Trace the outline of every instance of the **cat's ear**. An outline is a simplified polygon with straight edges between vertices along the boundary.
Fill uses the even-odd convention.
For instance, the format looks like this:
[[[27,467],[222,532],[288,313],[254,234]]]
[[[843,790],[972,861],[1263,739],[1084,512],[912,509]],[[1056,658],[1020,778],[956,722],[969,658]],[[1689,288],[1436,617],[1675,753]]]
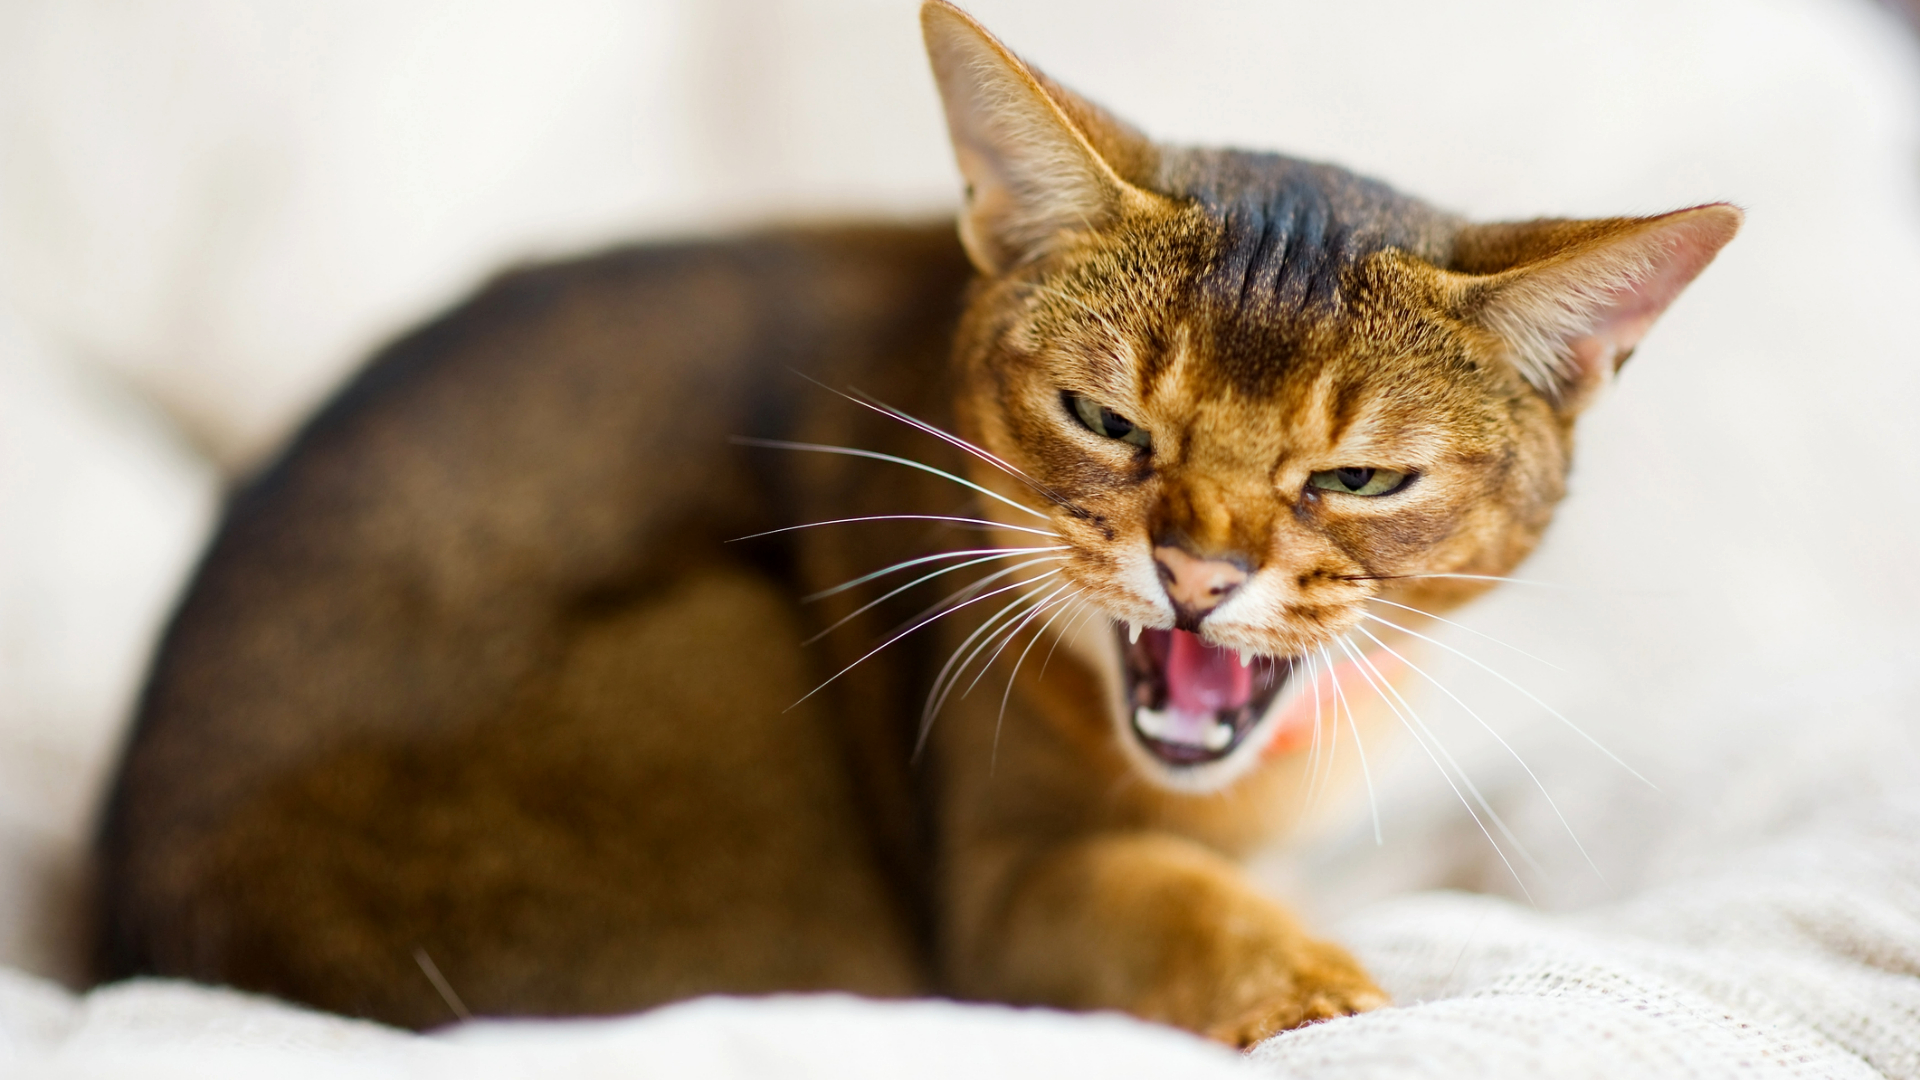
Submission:
[[[1095,106],[1065,91],[1013,55],[972,18],[944,0],[928,0],[921,9],[922,28],[967,194],[960,225],[961,241],[981,272],[996,275],[1045,250],[1049,242],[1069,231],[1100,228],[1133,206],[1148,204],[1153,198],[1125,177],[1151,172],[1155,152],[1148,141]]]
[[[1590,402],[1631,354],[1656,319],[1734,235],[1744,219],[1740,210],[1728,204],[1711,204],[1649,218],[1535,222],[1470,226],[1459,235],[1452,270],[1474,275],[1458,282],[1462,314],[1502,340],[1520,372],[1561,410],[1574,413]]]

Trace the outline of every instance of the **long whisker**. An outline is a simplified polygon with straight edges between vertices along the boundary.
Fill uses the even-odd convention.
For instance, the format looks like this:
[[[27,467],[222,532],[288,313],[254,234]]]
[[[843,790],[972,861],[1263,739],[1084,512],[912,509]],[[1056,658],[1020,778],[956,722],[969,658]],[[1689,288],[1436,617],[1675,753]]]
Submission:
[[[1077,646],[1078,636],[1090,625],[1098,621],[1100,612],[1097,605],[1089,603],[1089,610],[1094,613],[1095,617],[1081,620],[1074,626],[1071,639],[1068,641],[1069,647]]]
[[[1388,693],[1404,707],[1409,715],[1459,777],[1466,789],[1527,864],[1538,873],[1545,874],[1543,870],[1487,799],[1464,769],[1445,747],[1444,743],[1393,684],[1379,670],[1365,651],[1355,646],[1360,662],[1377,675]]]
[[[1063,585],[1053,593],[1032,602],[1030,606],[1017,613],[1004,624],[996,628],[979,643],[954,670],[951,679],[940,693],[936,701],[930,694],[930,702],[923,723],[931,724],[974,660],[981,653],[998,643],[998,647],[963,693],[965,697],[977,684],[1007,645],[1031,617],[1043,608],[1047,601],[1069,586]],[[1023,599],[1031,599],[1037,590],[1027,593]],[[936,689],[941,684],[936,680]]]
[[[1409,605],[1399,603],[1376,596],[1370,598],[1370,602],[1382,604],[1424,616],[1501,646],[1555,670],[1564,672],[1566,669],[1506,642],[1461,623],[1453,621]]]
[[[947,515],[909,514],[887,514],[845,518],[787,526],[734,538],[725,542],[739,542],[794,531],[833,525],[864,522],[912,520],[935,521],[964,524],[988,528],[999,528],[1057,539],[1060,535],[1054,531],[1007,524],[986,519]]]
[[[856,388],[850,388],[850,393],[835,392],[852,401],[900,421],[946,442],[967,453],[996,467],[1009,475],[1039,485],[1026,472],[970,441],[885,403]]]
[[[734,435],[730,440],[734,444],[766,448],[825,453],[858,457],[900,464],[944,478],[1043,520],[1048,520],[1047,515],[978,484],[932,466],[906,458],[863,449],[755,438]]]
[[[803,642],[803,646],[812,645],[843,625],[869,610],[900,594],[938,577],[984,563],[1006,558],[1007,554],[994,554],[939,569],[898,587],[863,605],[835,622]],[[1028,560],[982,579],[987,583],[1029,566],[1048,561],[1060,561],[1066,557],[1054,555]],[[937,604],[920,615],[925,616],[938,608]],[[984,586],[982,582],[975,582],[974,585]]]
[[[1320,786],[1320,772],[1322,745],[1322,726],[1323,718],[1318,681],[1318,673],[1314,671],[1316,662],[1310,654],[1301,654],[1307,662],[1307,675],[1314,702],[1313,726],[1311,731],[1307,773],[1308,781],[1302,804],[1309,809],[1315,805]]]
[[[937,438],[990,465],[1025,484],[1042,497],[1082,519],[1092,516],[1068,499],[1019,468],[974,443],[885,403],[857,388],[850,388],[851,393],[842,392],[802,374],[804,378],[848,400],[900,421]]]
[[[998,646],[963,692],[962,697],[968,696],[984,677],[991,666],[1018,635],[1040,612],[1044,610],[1053,597],[1071,586],[1063,585],[1052,593],[1045,597],[1001,638]]]
[[[1004,629],[1001,619],[1023,605],[1032,602],[1036,589],[1020,595],[981,623],[954,649],[936,676],[923,706],[922,723],[915,751],[917,755],[931,725],[932,719],[944,702],[946,694],[963,674],[966,665],[979,650],[969,651],[969,646],[984,636],[983,648],[997,637],[999,630]],[[1023,586],[1031,582],[1024,581],[1018,584]]]
[[[990,641],[1007,625],[999,621],[1012,610],[1033,599],[1039,587],[1027,591],[985,620],[964,639],[936,676],[923,707],[923,721],[929,712],[936,711],[933,702],[944,686],[950,689],[949,676],[954,683],[960,678],[965,666],[964,661],[958,665],[961,670],[955,670],[955,660],[966,648],[985,633]],[[1048,572],[1024,579],[1011,586],[996,590],[996,593],[1007,591],[1011,588],[1035,585],[1061,572],[1063,568],[1056,568]],[[965,588],[962,593],[975,590],[980,583]],[[1019,613],[1011,617],[1019,619]]]
[[[1047,630],[1062,614],[1071,614],[1068,623],[1064,624],[1059,634],[1053,636],[1053,642],[1036,677],[1043,678],[1047,669],[1046,660],[1050,658],[1064,636],[1077,620],[1084,616],[1090,606],[1082,599],[1085,591],[1083,587],[1065,598],[1059,611],[1049,618],[1036,635],[1035,642],[1046,635]],[[1016,676],[1020,665],[1016,663],[1014,672]]]
[[[1327,743],[1327,748],[1325,768],[1326,778],[1324,784],[1330,787],[1336,776],[1335,771],[1338,759],[1339,733],[1338,717],[1336,714],[1330,738]],[[1356,732],[1356,753],[1359,747]],[[1363,769],[1364,774],[1364,757],[1362,757]]]
[[[989,777],[997,770],[997,748],[1012,690],[1020,668],[1034,647],[1046,634],[1047,629],[1066,611],[1073,600],[1077,598],[1081,590],[1077,589],[1057,603],[1048,605],[1057,608],[1039,628],[1017,658],[1012,670],[997,714],[990,758]],[[1044,606],[1037,610],[1046,610]]]
[[[1391,686],[1380,673],[1367,662],[1362,651],[1353,646],[1345,637],[1338,639],[1342,648],[1355,663],[1356,669],[1401,721],[1433,762],[1493,849],[1530,903],[1532,898],[1522,879],[1505,852],[1455,781],[1454,776],[1442,762],[1444,757],[1456,772],[1459,768],[1437,739],[1431,747],[1428,741],[1434,738],[1424,724],[1414,725],[1395,703],[1396,694],[1390,696]],[[1474,801],[1479,803],[1492,820],[1511,838],[1511,834],[1464,773],[1460,771],[1460,779],[1475,796]],[[1440,756],[1434,756],[1437,748]]]
[[[1499,576],[1449,573],[1424,573],[1420,574],[1378,575],[1339,575],[1338,580],[1357,581],[1373,581],[1445,579],[1471,580],[1526,585],[1560,590],[1577,591],[1577,587],[1559,583]]]
[[[997,637],[1004,625],[995,627],[1004,616],[1025,604],[1038,604],[1032,598],[1036,588],[1021,595],[986,620],[961,642],[937,675],[924,708],[913,754],[916,759],[923,749],[935,718],[971,660]],[[1039,576],[994,592],[1002,592],[1035,584],[1062,571],[1057,569]],[[979,646],[967,653],[968,646],[986,634]],[[1027,609],[1023,609],[1012,617],[1017,620]]]
[[[1333,681],[1336,700],[1334,704],[1334,733],[1337,738],[1339,719],[1339,711],[1344,708],[1356,746],[1356,753],[1360,761],[1368,797],[1376,846],[1383,846],[1384,841],[1377,801],[1360,733],[1350,703],[1346,698],[1332,654],[1323,643],[1319,648]]]
[[[984,556],[992,558],[1004,558],[1036,552],[1065,551],[1070,545],[969,549],[941,552],[902,561],[802,598],[802,603],[811,603],[837,594],[895,572],[916,566],[945,559]]]
[[[1355,626],[1356,630],[1365,635],[1383,650],[1423,677],[1467,712],[1516,761],[1531,780],[1568,833],[1574,844],[1597,876],[1604,882],[1605,878],[1579,839],[1575,831],[1553,799],[1543,783],[1521,756],[1488,722],[1436,678],[1393,649],[1363,626]]]
[[[896,631],[940,616],[947,609],[977,595],[993,583],[1026,567],[1049,561],[1066,561],[1070,556],[1053,555],[1026,561],[985,576],[959,588],[905,621],[897,627]]]
[[[1050,664],[1050,660],[1070,631],[1074,633],[1077,641],[1078,628],[1089,614],[1097,610],[1096,606],[1082,597],[1077,597],[1073,609],[1075,613],[1055,638],[1044,659],[1039,675],[1044,676]]]
[[[842,391],[790,366],[789,371],[814,385],[848,401],[900,421],[946,442],[1010,475],[1040,487],[1028,474],[976,444],[891,406],[855,387]]]
[[[1363,616],[1393,629],[1436,645],[1464,659],[1499,679],[1538,705],[1579,735],[1620,767],[1653,790],[1660,790],[1652,782],[1628,765],[1580,727],[1516,682],[1462,651],[1426,635],[1398,625],[1379,616],[1363,612]]]
[[[981,595],[948,609],[931,619],[916,623],[892,636],[833,675],[797,700],[784,711],[789,711],[814,695],[857,666],[915,630],[933,623],[938,619],[979,601],[1031,583],[1030,581],[1023,581]],[[1056,569],[1034,580],[1039,580],[1062,571]]]

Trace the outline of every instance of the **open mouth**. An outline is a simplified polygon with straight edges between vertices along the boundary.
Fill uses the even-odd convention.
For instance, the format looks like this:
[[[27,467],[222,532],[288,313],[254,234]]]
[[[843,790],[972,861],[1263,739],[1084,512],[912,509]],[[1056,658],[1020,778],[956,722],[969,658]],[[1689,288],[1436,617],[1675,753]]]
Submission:
[[[1125,658],[1127,700],[1132,710],[1131,729],[1146,749],[1165,764],[1181,768],[1225,759],[1245,740],[1293,672],[1291,659],[1253,656],[1243,660],[1238,650],[1210,645],[1196,634],[1178,630],[1143,630],[1136,641],[1127,644],[1124,626],[1119,627]]]

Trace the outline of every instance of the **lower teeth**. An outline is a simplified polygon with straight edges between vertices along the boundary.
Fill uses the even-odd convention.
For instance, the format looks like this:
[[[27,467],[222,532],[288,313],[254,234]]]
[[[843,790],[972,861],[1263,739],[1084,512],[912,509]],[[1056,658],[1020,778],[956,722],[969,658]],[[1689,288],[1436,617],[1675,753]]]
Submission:
[[[1230,722],[1214,718],[1195,743],[1191,725],[1182,724],[1163,710],[1136,709],[1135,723],[1142,733],[1158,741],[1183,746],[1198,745],[1209,751],[1221,751],[1231,744],[1236,734],[1235,726]]]

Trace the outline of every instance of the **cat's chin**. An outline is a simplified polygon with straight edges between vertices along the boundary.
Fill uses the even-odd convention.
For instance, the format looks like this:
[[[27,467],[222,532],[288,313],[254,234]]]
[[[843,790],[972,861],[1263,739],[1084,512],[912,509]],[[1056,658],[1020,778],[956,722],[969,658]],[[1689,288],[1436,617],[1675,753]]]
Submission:
[[[1119,626],[1128,733],[1149,760],[1170,778],[1181,778],[1180,786],[1212,786],[1229,778],[1215,774],[1242,770],[1221,767],[1231,759],[1257,754],[1256,742],[1276,700],[1291,682],[1295,664],[1291,659],[1244,654],[1234,649],[1211,645],[1198,635],[1180,630],[1142,630],[1135,639]]]

